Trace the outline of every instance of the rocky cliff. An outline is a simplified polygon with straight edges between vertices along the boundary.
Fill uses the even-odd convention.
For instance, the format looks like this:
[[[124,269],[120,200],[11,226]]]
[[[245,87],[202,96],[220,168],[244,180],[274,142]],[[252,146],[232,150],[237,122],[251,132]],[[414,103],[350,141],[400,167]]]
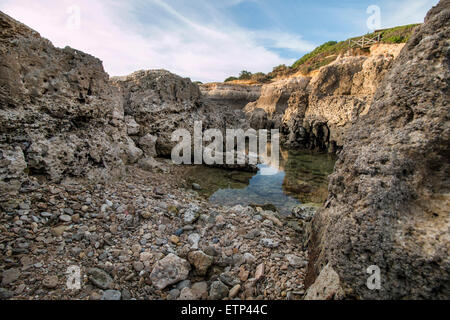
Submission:
[[[450,29],[450,0],[441,2],[428,13],[425,22],[409,41],[378,88],[368,112],[360,117],[348,133],[334,173],[331,177],[328,200],[313,220],[307,283],[310,287],[307,295],[309,299],[354,298],[359,299],[447,299],[450,291],[449,229],[450,225],[450,186],[449,182],[450,164],[450,86],[450,53],[449,49]],[[366,271],[369,266],[379,266],[381,285],[379,290],[369,290],[366,282],[370,275]],[[353,91],[353,86],[336,87],[331,79],[315,89],[327,92],[332,90],[347,95]],[[368,79],[362,76],[359,86]]]
[[[8,200],[11,195],[17,195],[21,188],[26,186],[28,175],[41,177],[59,182],[66,177],[109,177],[122,174],[125,165],[137,163],[146,168],[158,165],[152,158],[156,156],[170,157],[172,148],[171,133],[180,128],[193,129],[194,121],[202,121],[204,129],[211,127],[221,129],[246,126],[243,112],[228,106],[221,107],[201,96],[199,87],[188,79],[182,78],[163,70],[139,71],[126,77],[110,78],[104,70],[100,60],[82,52],[67,47],[63,49],[56,48],[36,32],[0,12],[0,174],[3,200]],[[244,99],[256,99],[257,90]]]
[[[186,129],[193,133],[194,121],[202,121],[203,129],[216,128],[224,131],[228,128],[240,127],[245,126],[245,116],[241,110],[235,107],[229,97],[220,103],[217,102],[221,95],[212,93],[208,96],[203,95],[197,85],[192,83],[190,79],[182,78],[164,70],[150,70],[148,71],[139,71],[125,77],[112,77],[110,83],[119,90],[123,103],[125,122],[128,128],[128,134],[135,142],[138,147],[145,151],[145,155],[152,157],[155,156],[170,157],[172,149],[176,144],[170,140],[172,132],[178,129]]]
[[[195,121],[203,120],[205,116],[200,107],[200,89],[188,79],[184,79],[164,70],[152,70],[150,71],[138,71],[127,77],[111,78],[111,84],[118,88],[123,98],[123,107],[129,134],[141,149],[146,150],[146,154],[151,157],[158,155],[163,156],[170,156],[173,145],[171,141],[171,133],[178,128],[193,128]],[[152,147],[156,142],[156,149]]]
[[[0,139],[1,181],[16,193],[26,175],[30,174],[46,176],[54,180],[60,180],[65,176],[85,175],[92,169],[117,168],[124,164],[136,161],[136,148],[132,140],[127,137],[123,119],[123,110],[119,93],[108,82],[109,76],[104,72],[101,61],[89,55],[70,48],[60,49],[55,47],[47,40],[42,38],[34,31],[0,12]]]
[[[281,128],[288,146],[338,151],[339,159],[330,183],[328,200],[304,231],[309,234],[308,299],[356,298],[365,299],[449,298],[449,174],[450,170],[449,75],[450,1],[446,0],[433,9],[403,50],[401,45],[380,45],[372,47],[370,53],[342,56],[310,76],[296,76],[260,86],[217,84],[200,86],[163,70],[139,71],[129,76],[109,79],[99,59],[70,48],[59,49],[27,27],[0,12],[0,239],[1,277],[0,299],[13,297],[92,298],[131,297],[142,299],[298,298],[302,297],[307,256],[294,230],[269,211],[238,206],[234,208],[213,206],[186,188],[182,170],[169,162],[156,162],[153,157],[170,155],[172,131],[179,128],[192,129],[193,121],[202,120],[205,128]],[[59,277],[74,263],[82,266],[92,284],[70,294],[58,287]],[[369,290],[366,284],[369,266],[380,267],[381,286],[380,290]],[[122,180],[108,179],[120,175]]]
[[[376,89],[402,48],[404,44],[378,44],[371,47],[369,53],[354,55],[349,53],[339,57],[333,62],[307,77],[301,75],[275,81],[262,87],[260,98],[256,101],[248,104],[245,108],[251,126],[255,128],[280,128],[284,136],[284,141],[287,146],[323,150],[334,152],[343,145],[343,138],[353,122],[361,115],[367,113]]]
[[[228,108],[230,107],[237,110],[242,110],[248,103],[256,101],[260,97],[261,93],[261,85],[246,85],[227,83],[210,83],[200,85],[200,89],[204,100],[210,103]]]

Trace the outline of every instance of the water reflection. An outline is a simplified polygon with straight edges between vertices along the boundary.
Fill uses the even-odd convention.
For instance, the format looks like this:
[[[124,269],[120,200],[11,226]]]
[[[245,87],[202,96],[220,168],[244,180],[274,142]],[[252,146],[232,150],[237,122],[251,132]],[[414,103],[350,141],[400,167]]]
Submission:
[[[272,204],[279,209],[280,213],[289,214],[293,207],[301,203],[298,200],[284,193],[282,186],[286,175],[284,171],[280,171],[266,165],[259,165],[259,170],[257,174],[250,179],[248,186],[243,189],[233,189],[229,188],[225,189],[220,189],[210,196],[209,201],[213,203],[232,206],[235,205],[246,205],[257,204],[259,205]]]
[[[292,151],[282,150],[280,154],[280,167],[276,168],[266,165],[258,165],[259,170],[257,174],[235,171],[229,171],[201,166],[191,167],[186,171],[186,178],[189,183],[199,183],[202,187],[200,193],[209,199],[212,203],[231,206],[236,205],[261,205],[272,204],[283,214],[290,214],[292,208],[301,203],[322,203],[327,198],[328,175],[332,173],[335,161],[335,156],[301,151]]]

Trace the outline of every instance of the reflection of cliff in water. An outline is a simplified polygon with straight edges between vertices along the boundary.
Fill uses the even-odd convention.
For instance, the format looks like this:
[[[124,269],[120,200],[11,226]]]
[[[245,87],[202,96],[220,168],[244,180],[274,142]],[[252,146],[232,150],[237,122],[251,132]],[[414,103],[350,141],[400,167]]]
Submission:
[[[328,176],[333,172],[336,159],[336,155],[326,154],[316,154],[312,152],[296,151],[288,151],[288,157],[284,157],[281,166],[286,174],[283,184],[283,190],[288,194],[293,196],[303,203],[323,203],[326,199],[328,195]]]
[[[256,175],[250,179],[248,186],[243,189],[234,189],[230,188],[226,189],[220,189],[210,196],[209,200],[213,203],[232,206],[235,205],[260,205],[273,204],[282,214],[289,214],[296,205],[300,204],[300,202],[294,198],[289,196],[283,192],[282,186],[285,178],[285,172],[273,169],[265,165],[259,165],[259,170],[260,169]],[[267,175],[263,174],[269,170],[275,174]]]
[[[336,157],[326,154],[317,154],[310,152],[281,150],[278,169],[265,165],[259,165],[259,170],[257,174],[237,171],[227,171],[222,169],[200,166],[188,167],[185,176],[188,183],[198,183],[202,188],[200,194],[208,198],[213,203],[230,206],[237,205],[257,205],[274,204],[282,214],[289,214],[293,207],[301,203],[322,203],[327,197],[328,176],[333,170]]]

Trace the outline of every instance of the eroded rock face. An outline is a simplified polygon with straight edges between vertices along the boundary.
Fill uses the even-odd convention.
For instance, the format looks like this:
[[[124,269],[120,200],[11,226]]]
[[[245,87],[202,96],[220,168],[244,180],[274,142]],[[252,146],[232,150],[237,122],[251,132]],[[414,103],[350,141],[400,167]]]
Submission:
[[[261,94],[261,85],[243,85],[227,83],[212,83],[208,84],[200,85],[200,89],[202,94],[203,100],[212,104],[227,107],[231,107],[232,109],[241,110],[249,103],[258,100]]]
[[[281,119],[283,115],[290,106],[290,98],[293,93],[299,91],[305,91],[311,78],[307,77],[296,77],[282,80],[262,86],[261,95],[257,101],[248,104],[245,108],[246,113],[247,113],[253,128],[258,129],[262,129],[281,128]]]
[[[149,150],[148,141],[148,135],[157,136],[156,145],[156,151],[159,156],[170,156],[172,148],[177,144],[171,141],[171,135],[174,130],[185,128],[191,131],[194,126],[194,121],[198,121],[204,119],[202,112],[204,111],[200,104],[200,91],[197,85],[193,84],[189,79],[182,78],[164,70],[151,70],[147,71],[139,71],[125,77],[115,77],[111,79],[111,84],[118,88],[123,98],[123,106],[125,114],[130,123],[136,122],[140,128],[134,132],[134,137],[138,146],[140,143],[144,149]]]
[[[28,172],[46,176],[54,180],[59,180],[68,175],[78,176],[85,175],[92,170],[118,167],[133,160],[134,143],[128,139],[123,121],[123,112],[120,94],[108,82],[108,75],[104,72],[101,61],[89,55],[70,48],[60,49],[54,47],[48,40],[41,38],[39,34],[0,12],[0,64],[0,149],[8,153],[10,148],[22,150]],[[11,179],[2,175],[2,179]]]
[[[342,57],[329,65],[319,70],[318,74],[311,80],[308,107],[305,113],[303,125],[310,133],[310,147],[334,151],[336,146],[342,147],[344,138],[354,121],[368,112],[375,92],[382,80],[390,69],[396,55],[403,45],[381,45],[372,46],[370,56]]]
[[[379,44],[372,46],[370,55],[342,56],[332,63],[322,68],[311,77],[298,76],[273,82],[262,87],[261,96],[257,101],[248,104],[245,109],[250,125],[256,129],[263,129],[280,128],[284,142],[288,147],[305,148],[323,150],[334,152],[343,145],[344,138],[352,123],[362,115],[368,112],[376,89],[402,48],[404,44],[396,45]]]
[[[450,1],[442,1],[427,14],[425,22],[409,41],[378,89],[369,112],[358,120],[348,134],[329,186],[330,195],[324,209],[319,210],[314,218],[307,281],[311,287],[309,297],[323,299],[328,297],[317,294],[320,283],[330,279],[341,288],[337,297],[365,299],[448,299],[450,276],[449,207],[450,201],[449,166],[450,150],[450,100],[449,87],[450,71],[449,56],[450,22]],[[381,290],[369,290],[365,283],[370,275],[365,271],[373,265],[381,269]]]
[[[0,188],[2,191],[0,194],[0,201],[2,202],[6,201],[12,197],[17,196],[22,185],[26,179],[26,171],[27,165],[25,161],[24,155],[20,147],[4,146],[0,149]]]

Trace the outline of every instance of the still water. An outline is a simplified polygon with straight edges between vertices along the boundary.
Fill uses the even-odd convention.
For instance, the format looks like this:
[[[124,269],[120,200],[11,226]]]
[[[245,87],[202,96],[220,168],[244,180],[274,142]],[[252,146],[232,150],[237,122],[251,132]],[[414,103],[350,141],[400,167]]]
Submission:
[[[302,203],[322,203],[326,200],[328,192],[328,176],[332,173],[336,159],[334,155],[316,153],[304,151],[282,150],[280,154],[280,165],[278,170],[265,165],[259,165],[257,174],[237,171],[231,171],[201,166],[190,167],[186,172],[186,180],[190,183],[198,183],[202,188],[200,194],[208,198],[211,203],[230,206],[239,205],[274,205],[281,214],[287,215],[291,213],[292,208]],[[272,175],[266,175],[267,171],[271,171]]]

